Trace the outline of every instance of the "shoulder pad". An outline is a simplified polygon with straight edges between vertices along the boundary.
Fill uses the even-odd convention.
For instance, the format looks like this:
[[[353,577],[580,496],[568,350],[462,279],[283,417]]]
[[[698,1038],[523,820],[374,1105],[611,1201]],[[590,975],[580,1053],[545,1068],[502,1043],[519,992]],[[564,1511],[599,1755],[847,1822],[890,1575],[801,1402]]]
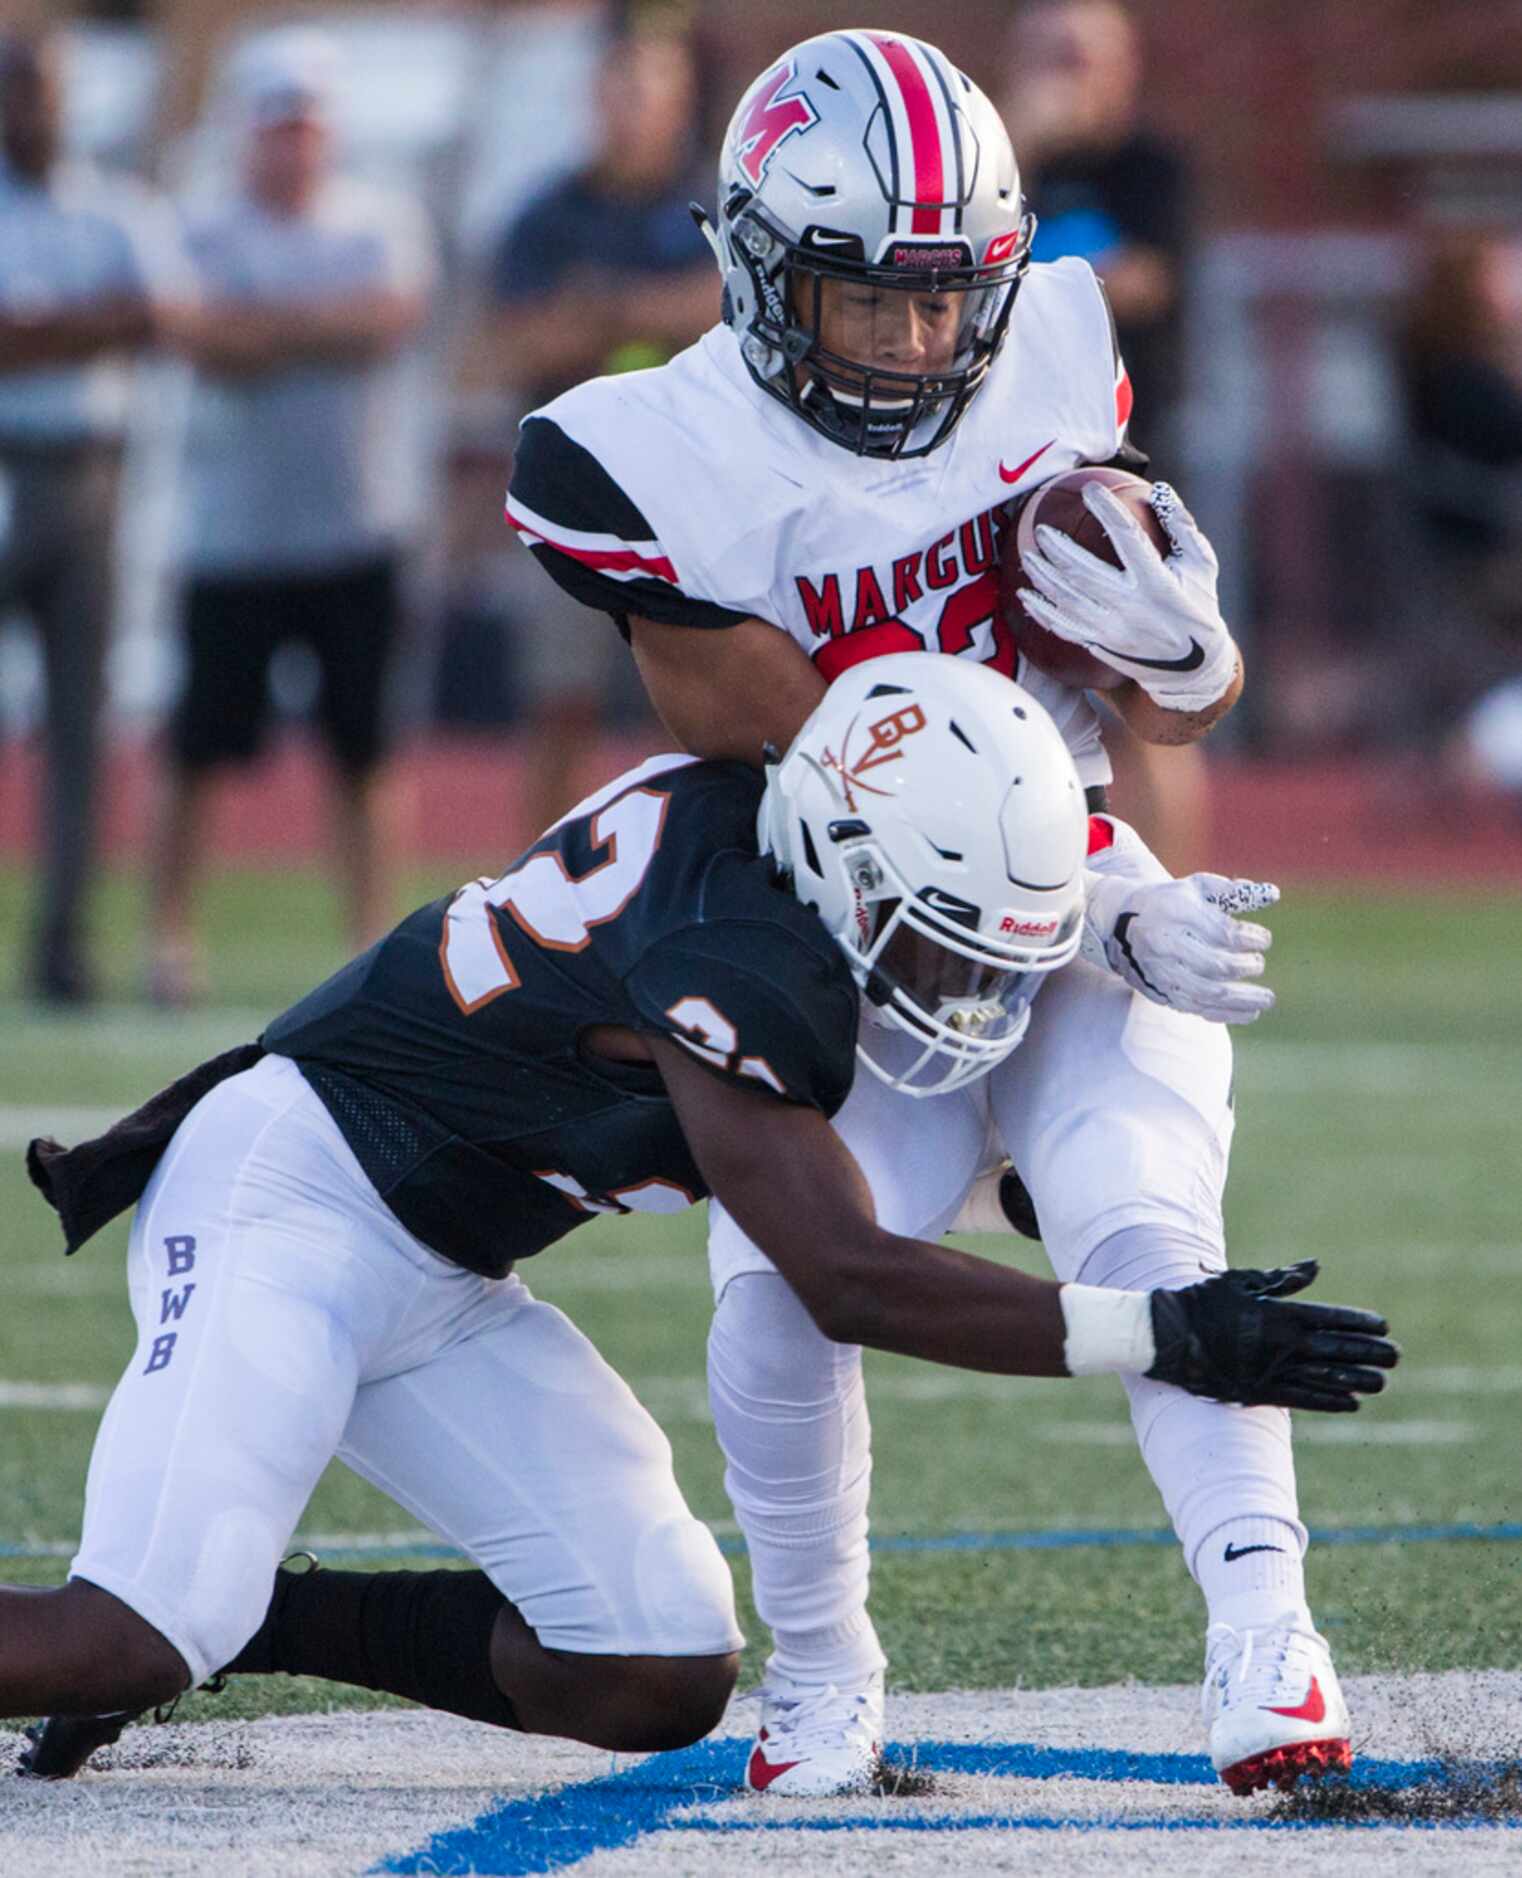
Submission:
[[[854,1078],[858,999],[846,962],[820,927],[817,942],[782,920],[713,920],[672,933],[643,957],[625,984],[645,1027],[675,1039],[716,1074],[729,1081],[834,1115],[844,1101]]]
[[[676,562],[637,505],[593,453],[544,415],[532,415],[522,424],[504,516],[555,581],[585,604],[624,620],[630,613],[677,625],[728,627],[747,616],[686,594]]]

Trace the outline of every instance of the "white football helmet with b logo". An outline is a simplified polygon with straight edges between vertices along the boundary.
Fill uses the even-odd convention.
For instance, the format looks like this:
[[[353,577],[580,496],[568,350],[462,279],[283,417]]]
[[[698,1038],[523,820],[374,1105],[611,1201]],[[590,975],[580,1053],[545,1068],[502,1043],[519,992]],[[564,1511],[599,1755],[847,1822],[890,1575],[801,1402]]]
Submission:
[[[1029,252],[1035,220],[1024,210],[1015,160],[1004,125],[988,99],[934,47],[896,32],[859,30],[824,34],[797,45],[758,79],[742,97],[725,137],[719,168],[718,231],[704,224],[724,275],[724,318],[737,334],[754,381],[827,438],[859,453],[894,457],[922,455],[946,439],[976,393],[1000,345]]]
[[[1088,811],[1072,760],[1047,712],[1020,687],[986,667],[948,656],[912,652],[865,661],[838,678],[783,758],[770,767],[760,817],[760,844],[789,876],[798,899],[815,909],[845,953],[866,999],[860,1058],[879,1079],[912,1095],[938,1094],[975,1080],[1018,1047],[1043,978],[1076,955],[1082,934]],[[922,1046],[906,1066],[882,1061],[873,1032],[905,1032]]]

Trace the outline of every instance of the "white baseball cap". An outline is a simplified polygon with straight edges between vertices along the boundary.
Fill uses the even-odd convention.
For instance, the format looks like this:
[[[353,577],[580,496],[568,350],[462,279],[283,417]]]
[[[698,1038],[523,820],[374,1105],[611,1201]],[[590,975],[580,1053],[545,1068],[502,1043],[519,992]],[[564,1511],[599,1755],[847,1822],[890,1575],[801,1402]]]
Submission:
[[[238,54],[233,67],[233,90],[241,109],[257,128],[306,117],[327,115],[331,107],[339,63],[337,47],[328,36],[312,28],[291,28],[261,35]]]

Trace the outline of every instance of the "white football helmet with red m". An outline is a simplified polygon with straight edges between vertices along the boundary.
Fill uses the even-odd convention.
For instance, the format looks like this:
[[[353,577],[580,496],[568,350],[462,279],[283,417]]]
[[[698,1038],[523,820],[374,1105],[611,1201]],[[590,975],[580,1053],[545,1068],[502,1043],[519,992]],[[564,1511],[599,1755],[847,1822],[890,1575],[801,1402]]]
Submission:
[[[1001,345],[1018,284],[1027,267],[1034,220],[1023,207],[1015,158],[1004,126],[989,100],[933,46],[898,33],[855,29],[819,35],[791,49],[746,91],[726,133],[719,168],[718,231],[706,227],[724,278],[724,313],[755,381],[823,435],[857,453],[894,457],[924,455],[951,435]],[[930,345],[905,343],[900,336],[909,322],[930,334]]]
[[[857,1054],[878,1079],[913,1096],[939,1094],[976,1080],[1014,1051],[1026,1031],[1032,1001],[1047,975],[1073,958],[1082,938],[1088,817],[1074,765],[1051,718],[1027,692],[988,667],[944,655],[912,652],[867,661],[837,678],[782,759],[769,768],[759,823],[761,848],[777,860],[801,902],[814,908],[844,952],[865,995],[866,1026]],[[904,1032],[921,1047],[907,1062],[880,1060],[872,1032]]]

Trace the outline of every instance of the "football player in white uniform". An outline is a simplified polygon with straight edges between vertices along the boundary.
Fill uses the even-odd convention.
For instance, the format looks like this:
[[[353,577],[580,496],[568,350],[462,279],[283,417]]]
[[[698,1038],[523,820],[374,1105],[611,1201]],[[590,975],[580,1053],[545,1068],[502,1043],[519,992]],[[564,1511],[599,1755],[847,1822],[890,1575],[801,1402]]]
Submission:
[[[1131,393],[1102,290],[1086,263],[1027,264],[1032,227],[1007,134],[985,97],[933,47],[888,31],[840,31],[804,41],[771,66],[741,98],[722,148],[712,242],[724,280],[724,322],[664,367],[580,385],[525,420],[505,514],[557,583],[618,620],[666,725],[687,749],[759,762],[765,744],[783,748],[836,675],[885,653],[932,650],[982,662],[1027,686],[1056,720],[1097,808],[1110,773],[1092,704],[1023,659],[997,603],[1000,548],[1010,498],[1076,463],[1144,461],[1126,442]],[[862,1079],[835,1124],[868,1175],[880,1221],[928,1237],[955,1221],[981,1168],[1009,1155],[1057,1275],[1102,1287],[1181,1286],[1226,1264],[1221,1205],[1232,1125],[1230,1043],[1219,1022],[1250,1020],[1272,1001],[1257,981],[1268,934],[1227,916],[1270,901],[1273,890],[1213,879],[1171,883],[1130,830],[1101,814],[1092,821],[1090,864],[1106,881],[1090,903],[1087,953],[1047,988],[1022,1050],[976,1086],[919,1103],[924,1088]],[[757,1607],[774,1634],[750,1784],[792,1794],[850,1791],[867,1783],[881,1733],[883,1656],[867,1613],[868,1426],[858,1353],[827,1340],[757,1248],[718,1204],[711,1209],[711,1398],[731,1495],[751,1552]],[[1349,1761],[1348,1721],[1329,1655],[1309,1616],[1287,1415],[1199,1400],[1128,1379],[1136,1435],[1208,1606],[1205,1714],[1215,1766],[1241,1792]],[[1165,560],[1107,495],[1091,497],[1125,564],[1117,572],[1046,530],[1025,560],[1031,613],[1126,675],[1109,699],[1144,739],[1192,742],[1232,707],[1242,685],[1241,661],[1216,601],[1215,557],[1188,513],[1161,484],[1154,502],[1175,549]]]
[[[711,1535],[685,1509],[659,1429],[571,1322],[533,1298],[514,1269],[601,1212],[675,1211],[714,1190],[773,1254],[826,1335],[1004,1374],[1133,1369],[1185,1391],[1334,1410],[1354,1409],[1397,1355],[1370,1313],[1282,1301],[1313,1272],[1234,1273],[1149,1295],[1044,1281],[884,1230],[829,1118],[853,1086],[865,996],[927,1076],[959,1086],[988,1073],[1020,1045],[1036,994],[1081,943],[1086,815],[1072,762],[1041,707],[994,675],[957,660],[911,657],[863,668],[831,693],[774,770],[655,757],[562,819],[513,869],[426,905],[243,1046],[192,1072],[91,1144],[33,1143],[28,1167],[59,1212],[70,1249],[137,1200],[128,1264],[139,1345],[107,1409],[90,1468],[82,1543],[63,1588],[0,1588],[0,1715],[51,1709],[20,1763],[33,1778],[67,1778],[149,1703],[169,1700],[211,1672],[310,1674],[392,1692],[483,1721],[632,1751],[682,1745],[715,1725],[739,1669],[731,1582]],[[311,1490],[333,1453],[471,1556],[475,1571],[275,1573]],[[814,1204],[800,1227],[777,1165],[805,1183]]]

